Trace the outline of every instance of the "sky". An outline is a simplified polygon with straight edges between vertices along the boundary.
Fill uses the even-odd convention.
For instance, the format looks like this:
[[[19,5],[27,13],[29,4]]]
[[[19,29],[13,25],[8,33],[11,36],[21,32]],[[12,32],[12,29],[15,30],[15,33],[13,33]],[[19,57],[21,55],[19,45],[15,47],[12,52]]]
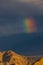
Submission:
[[[39,50],[39,53],[43,51],[43,47],[42,46],[43,46],[43,43],[42,43],[41,47],[40,45],[43,39],[43,0],[0,0],[0,42],[1,40],[0,45],[0,50],[5,48],[6,49],[15,49],[15,48],[17,49],[13,51],[15,51],[22,54],[22,53],[25,54],[25,51],[24,53],[25,49],[27,53],[26,55],[31,54],[31,52],[34,54],[38,54],[35,52],[38,52]],[[22,24],[21,24],[23,19],[29,18],[30,17],[31,18],[32,17],[35,21],[37,29],[37,33],[36,31],[34,35],[33,33],[31,37],[31,34],[29,33],[24,32],[22,28]],[[39,48],[38,51],[36,50],[38,49],[35,49],[34,45],[36,44],[36,47]],[[35,37],[35,41],[37,41],[38,40],[38,42],[37,43],[33,42]],[[27,34],[30,35],[30,39],[29,36],[27,38]],[[39,36],[37,40],[36,37],[37,39],[36,35],[36,33],[38,37]],[[28,41],[27,40],[29,41],[27,42],[24,42],[24,40]],[[31,43],[30,40],[32,40],[33,37],[33,40]],[[29,48],[31,49],[29,51],[28,53],[28,50]],[[28,49],[28,47],[26,46],[30,46]],[[11,45],[9,48],[10,43]],[[38,46],[37,44],[39,44],[39,47]],[[23,39],[20,38],[24,37],[23,38]],[[33,48],[32,50],[31,47]],[[21,42],[22,40],[22,44]],[[40,42],[40,44],[38,43]],[[25,44],[27,43],[27,45]],[[40,49],[42,48],[42,50]],[[17,40],[19,41],[16,41]],[[24,52],[23,50],[24,49]],[[33,52],[32,51],[33,49]],[[39,40],[40,39],[40,41]]]
[[[0,0],[0,35],[9,35],[10,34],[24,32],[20,30],[21,28],[21,19],[25,18],[26,17],[33,17],[35,19],[37,26],[37,32],[41,32],[42,33],[43,32],[42,28],[43,30],[43,1],[41,0]]]

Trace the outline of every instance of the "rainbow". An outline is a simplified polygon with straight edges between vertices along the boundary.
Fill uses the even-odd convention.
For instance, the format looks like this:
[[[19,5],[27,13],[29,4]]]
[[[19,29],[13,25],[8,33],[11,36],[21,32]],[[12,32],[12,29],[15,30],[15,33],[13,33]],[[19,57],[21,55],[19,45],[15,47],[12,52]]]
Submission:
[[[30,18],[27,18],[22,21],[22,26],[24,27],[22,27],[24,32],[28,32],[26,33],[30,32],[28,33],[36,32],[36,24],[34,20]]]

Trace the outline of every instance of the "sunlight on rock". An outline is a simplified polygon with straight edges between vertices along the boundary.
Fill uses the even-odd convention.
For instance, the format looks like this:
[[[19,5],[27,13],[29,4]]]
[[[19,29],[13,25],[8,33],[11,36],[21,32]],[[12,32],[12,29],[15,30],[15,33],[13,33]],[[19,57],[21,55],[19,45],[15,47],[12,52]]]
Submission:
[[[32,57],[30,56],[25,56],[17,54],[14,52],[10,50],[11,51],[8,51],[0,52],[0,65],[43,65],[43,58],[39,58],[39,59],[33,56]],[[36,59],[37,59],[37,60],[36,61]]]

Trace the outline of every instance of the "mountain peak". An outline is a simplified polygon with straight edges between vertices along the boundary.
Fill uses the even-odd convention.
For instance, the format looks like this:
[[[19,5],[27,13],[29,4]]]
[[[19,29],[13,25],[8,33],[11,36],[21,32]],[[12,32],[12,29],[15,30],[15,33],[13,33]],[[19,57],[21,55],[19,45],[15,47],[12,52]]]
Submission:
[[[0,52],[0,65],[40,65],[38,63],[40,63],[40,64],[41,65],[42,62],[43,65],[43,58],[38,58],[40,59],[33,57],[24,56],[17,54],[11,50],[8,51]]]

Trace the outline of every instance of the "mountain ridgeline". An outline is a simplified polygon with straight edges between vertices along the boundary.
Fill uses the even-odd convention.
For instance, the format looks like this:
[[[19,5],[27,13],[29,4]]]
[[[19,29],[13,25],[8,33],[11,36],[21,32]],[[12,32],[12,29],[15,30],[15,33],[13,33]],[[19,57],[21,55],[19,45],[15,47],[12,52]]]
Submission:
[[[40,57],[36,56],[25,56],[17,54],[14,52],[10,50],[8,51],[6,51],[0,52],[0,65],[43,65],[43,57],[42,57],[38,56]]]

